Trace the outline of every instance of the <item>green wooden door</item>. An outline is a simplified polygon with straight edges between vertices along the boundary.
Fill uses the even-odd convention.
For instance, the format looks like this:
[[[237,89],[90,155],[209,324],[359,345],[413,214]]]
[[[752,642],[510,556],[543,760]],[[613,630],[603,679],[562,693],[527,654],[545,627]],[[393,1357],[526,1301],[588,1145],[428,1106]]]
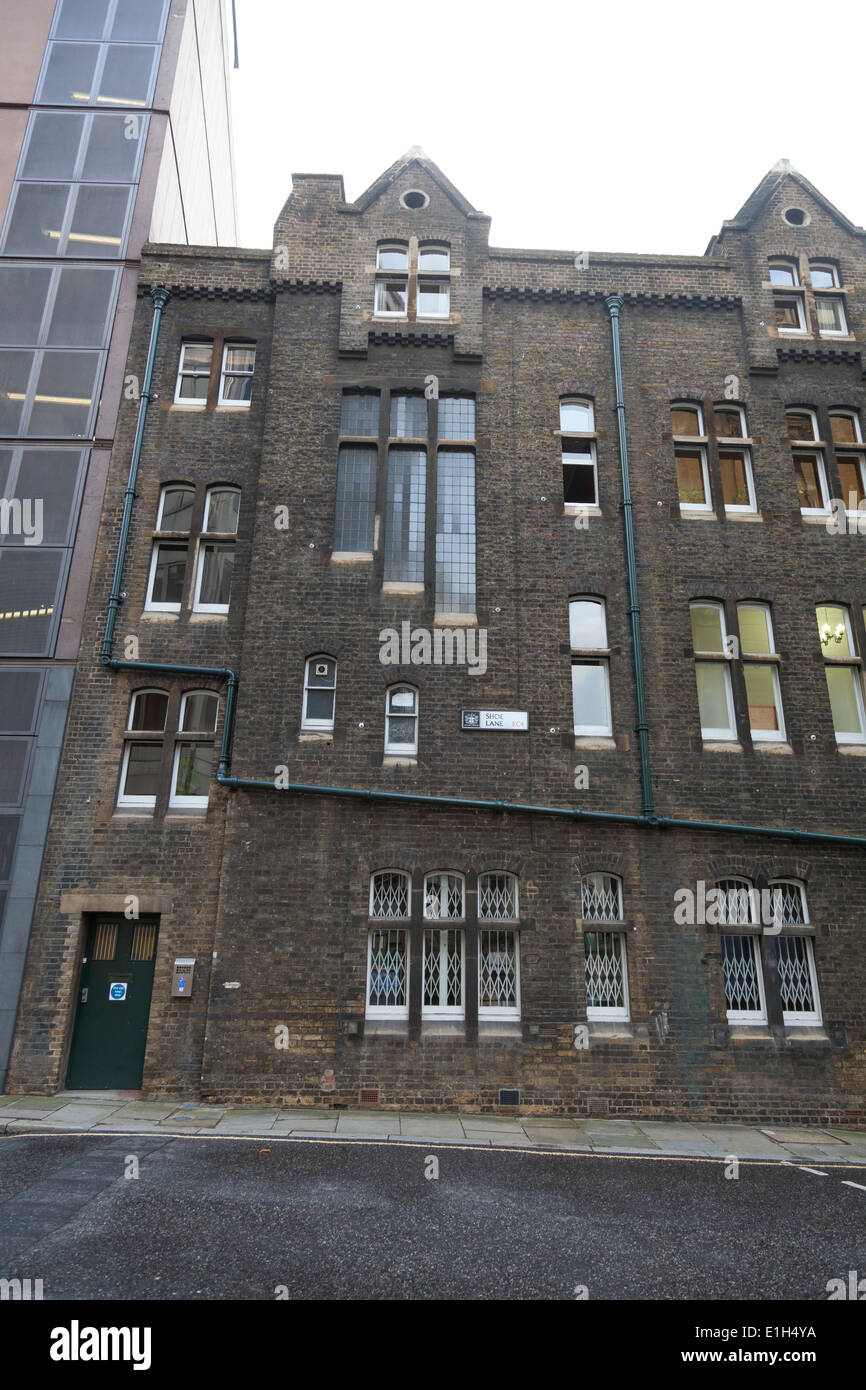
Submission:
[[[95,918],[90,925],[80,983],[78,1004],[66,1085],[71,1089],[101,1089],[138,1090],[141,1084],[156,950],[158,919],[151,917],[130,921],[121,916]]]

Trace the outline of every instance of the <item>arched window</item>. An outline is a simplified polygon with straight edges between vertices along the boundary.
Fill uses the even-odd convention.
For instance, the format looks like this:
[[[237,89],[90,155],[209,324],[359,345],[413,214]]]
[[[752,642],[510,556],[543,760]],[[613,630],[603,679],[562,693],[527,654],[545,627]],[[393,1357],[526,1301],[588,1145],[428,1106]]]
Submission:
[[[301,729],[313,731],[332,731],[334,727],[336,680],[337,663],[333,658],[326,655],[319,655],[308,658],[305,668],[304,696]]]
[[[168,693],[157,689],[145,689],[134,692],[131,696],[121,769],[118,805],[122,807],[153,810],[156,803],[168,708]]]
[[[572,507],[598,506],[597,452],[593,402],[587,398],[568,397],[560,399],[560,427],[562,458],[564,503]]]
[[[415,756],[418,750],[418,691],[412,687],[407,685],[396,685],[389,688],[386,694],[385,755]]]
[[[226,614],[229,610],[235,553],[235,541],[227,538],[236,536],[238,528],[240,497],[239,489],[223,485],[209,488],[206,496],[202,534],[199,547],[194,606],[195,611]]]
[[[370,918],[391,918],[408,919],[410,915],[410,892],[411,886],[409,873],[401,871],[379,871],[371,874],[369,914]]]
[[[582,876],[581,884],[582,917],[584,922],[619,921],[623,920],[622,885],[620,877],[600,872],[593,872]]]
[[[612,723],[607,630],[604,599],[582,597],[569,600],[569,617],[574,733],[579,736],[612,735]]]

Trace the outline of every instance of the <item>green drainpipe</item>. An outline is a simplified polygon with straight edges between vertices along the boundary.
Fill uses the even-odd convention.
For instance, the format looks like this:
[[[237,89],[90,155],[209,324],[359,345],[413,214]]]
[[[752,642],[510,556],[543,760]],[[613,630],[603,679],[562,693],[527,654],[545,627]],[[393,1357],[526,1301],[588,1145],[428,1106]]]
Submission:
[[[837,834],[675,819],[653,814],[644,690],[634,539],[628,471],[618,321],[622,298],[613,294],[606,299],[611,318],[617,394],[617,415],[623,478],[623,494],[638,717],[637,730],[640,741],[644,812],[633,814],[586,810],[581,808],[322,785],[292,783],[278,788],[273,781],[235,777],[229,771],[239,678],[232,669],[120,660],[111,656],[117,615],[123,596],[122,581],[160,322],[170,292],[162,287],[151,289],[154,313],[143,388],[126,492],[113,582],[101,651],[102,664],[114,670],[134,670],[226,680],[226,703],[216,780],[219,785],[234,789],[282,791],[368,801],[458,807],[470,810],[513,812],[611,824],[763,835],[788,840],[833,843],[866,848],[866,838]]]

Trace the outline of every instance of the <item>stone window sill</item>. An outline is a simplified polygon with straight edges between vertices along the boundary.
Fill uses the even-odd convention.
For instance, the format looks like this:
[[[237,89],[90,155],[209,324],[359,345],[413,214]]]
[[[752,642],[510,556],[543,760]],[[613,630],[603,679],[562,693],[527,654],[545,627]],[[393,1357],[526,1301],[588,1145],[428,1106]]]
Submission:
[[[791,744],[784,741],[758,740],[753,740],[753,747],[756,752],[786,754],[793,754],[793,749]]]
[[[383,768],[396,767],[415,767],[419,764],[417,758],[392,755],[387,755],[383,757]]]
[[[703,740],[703,751],[714,752],[737,753],[742,753],[743,749],[741,744],[734,740],[720,740],[716,741],[712,740]]]
[[[733,1042],[774,1042],[773,1035],[767,1024],[729,1024],[729,1039]]]
[[[575,748],[597,750],[616,750],[617,746],[615,738],[610,737],[583,735],[576,735],[574,741]]]
[[[866,756],[866,744],[837,744],[837,752],[843,755],[850,756]]]
[[[373,558],[373,552],[332,552],[331,558],[333,563],[340,564],[351,564],[368,562],[372,562]]]
[[[589,1038],[599,1042],[620,1042],[629,1043],[635,1041],[635,1033],[633,1025],[626,1021],[613,1021],[609,1022],[595,1021],[588,1021]]]
[[[785,1042],[797,1044],[804,1043],[830,1045],[831,1041],[825,1030],[819,1025],[800,1024],[802,1025],[789,1024],[784,1026]]]
[[[408,1020],[400,1020],[366,1019],[364,1026],[364,1039],[379,1036],[383,1037],[408,1038]]]
[[[518,1020],[499,1020],[484,1018],[480,1018],[478,1024],[478,1035],[479,1041],[486,1039],[499,1038],[511,1038],[522,1039],[523,1033],[522,1023]]]
[[[684,509],[680,506],[680,518],[685,520],[700,521],[717,521],[718,517],[715,511],[694,510]]]
[[[421,1039],[433,1037],[465,1037],[465,1021],[461,1019],[452,1021],[447,1019],[437,1020],[422,1020],[421,1033]]]
[[[333,731],[301,731],[298,737],[298,742],[319,743],[333,743]]]
[[[764,518],[761,512],[745,512],[733,511],[726,509],[725,515],[727,521],[752,523],[757,522],[763,522]]]

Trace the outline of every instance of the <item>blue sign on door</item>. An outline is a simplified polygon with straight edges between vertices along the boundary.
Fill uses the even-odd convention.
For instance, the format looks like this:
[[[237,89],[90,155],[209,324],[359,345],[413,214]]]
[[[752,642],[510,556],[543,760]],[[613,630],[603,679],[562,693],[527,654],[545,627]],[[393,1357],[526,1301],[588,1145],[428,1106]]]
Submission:
[[[122,1001],[126,999],[128,986],[126,982],[115,982],[110,984],[109,998],[113,1001]]]

